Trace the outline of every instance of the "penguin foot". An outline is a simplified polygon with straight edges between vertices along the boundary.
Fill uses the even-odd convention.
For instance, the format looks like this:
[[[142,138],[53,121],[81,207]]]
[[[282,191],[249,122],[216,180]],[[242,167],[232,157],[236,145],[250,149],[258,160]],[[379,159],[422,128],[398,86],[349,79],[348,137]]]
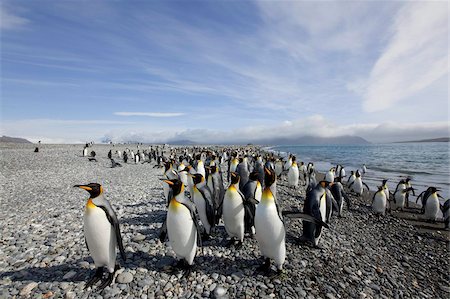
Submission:
[[[242,241],[238,241],[234,246],[236,250],[238,250],[242,248],[243,242]]]
[[[99,269],[98,267],[94,275],[86,284],[84,288],[85,289],[86,289],[91,286],[98,282],[103,276],[103,267],[100,267]]]
[[[108,276],[101,284],[100,286],[99,284],[98,290],[99,292],[103,290],[105,288],[111,284],[114,278],[114,275],[116,271],[116,269],[115,268],[114,272],[108,274]]]

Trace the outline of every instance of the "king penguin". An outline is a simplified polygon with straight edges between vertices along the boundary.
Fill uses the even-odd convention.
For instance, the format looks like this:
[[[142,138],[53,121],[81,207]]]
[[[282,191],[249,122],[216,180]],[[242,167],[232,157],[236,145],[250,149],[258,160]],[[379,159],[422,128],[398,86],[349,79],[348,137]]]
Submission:
[[[165,226],[170,245],[179,260],[177,266],[188,271],[184,274],[189,274],[197,251],[197,242],[201,243],[200,230],[197,219],[195,215],[195,205],[184,197],[184,185],[180,180],[176,179],[171,180],[164,180],[170,187],[172,191],[171,194],[173,195],[170,200]]]
[[[109,202],[103,195],[103,187],[97,183],[91,183],[87,185],[74,185],[77,187],[86,190],[90,195],[85,208],[84,217],[84,232],[86,244],[97,269],[94,276],[86,283],[85,288],[92,286],[97,282],[102,279],[104,268],[105,266],[109,273],[108,277],[103,281],[99,287],[100,290],[111,284],[114,278],[114,274],[118,267],[115,266],[116,258],[116,246],[118,246],[123,260],[125,261],[126,257],[124,249],[117,216]]]
[[[360,174],[359,171],[356,171],[356,177],[354,181],[349,185],[349,189],[354,192],[360,196],[362,196],[364,189],[364,185],[367,189],[367,191],[371,191],[370,190],[368,186],[365,182],[363,182]]]
[[[379,216],[380,215],[384,216],[385,215],[387,202],[386,195],[384,191],[382,186],[378,186],[378,190],[374,195],[372,201],[372,209],[375,214]]]
[[[274,260],[276,266],[279,273],[282,272],[282,268],[286,257],[285,234],[286,235],[283,221],[274,197],[268,185],[263,191],[260,203],[256,206],[255,223],[256,238],[262,255],[265,259],[265,263],[257,269],[267,272],[270,268],[270,259]]]
[[[203,176],[199,173],[193,175],[193,180],[194,184],[193,191],[193,201],[197,209],[200,220],[202,223],[205,230],[204,239],[208,239],[211,233],[211,230],[215,224],[215,203],[213,199],[212,193],[209,187],[205,184],[205,180]]]
[[[450,216],[450,199],[447,199],[443,205],[441,205],[441,209],[443,216],[444,219],[445,229],[447,229],[449,228]]]
[[[443,197],[436,192],[440,191],[438,189],[434,187],[430,187],[430,191],[428,197],[427,197],[423,199],[424,207],[424,218],[428,221],[436,222],[438,212],[440,208],[439,197]]]
[[[228,234],[231,238],[230,243],[231,246],[237,238],[238,244],[234,247],[241,248],[244,236],[245,226],[245,221],[244,223],[245,215],[244,202],[245,198],[243,194],[239,191],[239,185],[240,177],[236,172],[232,172],[230,175],[231,182],[230,185],[226,191],[224,196],[222,213],[223,215],[223,220],[225,228]]]
[[[293,156],[291,158],[291,165],[288,171],[288,186],[296,189],[298,187],[299,177],[299,171],[298,166],[296,162],[296,158],[297,157]]]

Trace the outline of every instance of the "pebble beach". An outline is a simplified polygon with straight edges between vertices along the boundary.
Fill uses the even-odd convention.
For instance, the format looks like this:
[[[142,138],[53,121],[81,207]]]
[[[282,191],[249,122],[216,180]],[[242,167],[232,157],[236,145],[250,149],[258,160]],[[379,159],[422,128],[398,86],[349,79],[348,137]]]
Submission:
[[[241,248],[225,247],[228,238],[222,223],[216,228],[211,240],[204,242],[203,248],[198,250],[193,271],[187,276],[172,271],[176,256],[168,245],[157,238],[165,216],[166,208],[161,181],[163,169],[153,167],[155,162],[141,164],[125,163],[114,157],[124,167],[112,168],[107,155],[108,151],[136,147],[136,145],[95,145],[89,150],[95,150],[97,162],[91,162],[82,155],[82,145],[41,145],[38,153],[33,152],[36,145],[2,143],[0,163],[0,298],[260,298],[446,298],[450,297],[449,274],[449,232],[444,230],[443,223],[432,224],[422,223],[414,211],[389,214],[379,219],[371,214],[370,204],[372,196],[366,193],[361,199],[351,195],[352,209],[344,208],[343,218],[333,217],[329,229],[324,230],[319,249],[298,242],[302,229],[301,220],[285,219],[287,256],[282,276],[267,277],[255,271],[262,262],[257,241],[246,237]],[[98,292],[94,289],[84,289],[85,282],[92,276],[95,267],[86,247],[83,234],[83,211],[89,194],[72,186],[92,182],[100,183],[118,216],[127,258],[125,262],[118,258],[121,265],[113,284]],[[277,182],[279,202],[283,210],[302,206],[306,188],[290,189],[284,176]]]

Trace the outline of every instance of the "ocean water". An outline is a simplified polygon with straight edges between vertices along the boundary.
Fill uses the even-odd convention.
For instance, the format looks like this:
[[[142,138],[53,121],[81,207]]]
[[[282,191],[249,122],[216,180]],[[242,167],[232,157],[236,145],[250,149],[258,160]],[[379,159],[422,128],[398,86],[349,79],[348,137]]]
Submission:
[[[348,178],[351,170],[361,169],[365,163],[367,170],[363,180],[369,185],[371,190],[376,190],[376,186],[380,186],[383,179],[388,179],[388,185],[390,190],[394,191],[397,184],[401,178],[410,177],[412,186],[417,189],[416,196],[430,186],[434,186],[442,190],[438,193],[446,198],[450,198],[450,174],[449,143],[407,143],[385,144],[355,145],[325,145],[309,146],[303,145],[275,146],[266,149],[277,152],[286,157],[290,152],[297,157],[297,161],[313,162],[317,171],[326,172],[332,167],[340,164],[344,166]]]

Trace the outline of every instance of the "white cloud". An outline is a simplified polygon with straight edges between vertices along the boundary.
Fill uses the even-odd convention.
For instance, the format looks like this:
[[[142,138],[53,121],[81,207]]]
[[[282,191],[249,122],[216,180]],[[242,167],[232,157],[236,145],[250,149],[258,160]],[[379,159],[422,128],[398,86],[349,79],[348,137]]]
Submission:
[[[139,116],[158,117],[175,117],[184,115],[185,113],[176,112],[172,113],[158,112],[114,112],[114,115],[123,116]]]
[[[16,15],[11,12],[5,6],[7,5],[1,5],[0,14],[0,29],[2,30],[15,29],[21,28],[30,22],[29,21],[29,20],[25,18]]]
[[[448,2],[414,2],[406,4],[398,13],[392,28],[393,35],[384,51],[373,67],[367,83],[367,88],[364,94],[365,98],[364,109],[369,112],[381,111],[391,107],[397,103],[410,97],[429,86],[438,79],[447,74],[449,69],[448,60],[449,51],[448,46]]]

